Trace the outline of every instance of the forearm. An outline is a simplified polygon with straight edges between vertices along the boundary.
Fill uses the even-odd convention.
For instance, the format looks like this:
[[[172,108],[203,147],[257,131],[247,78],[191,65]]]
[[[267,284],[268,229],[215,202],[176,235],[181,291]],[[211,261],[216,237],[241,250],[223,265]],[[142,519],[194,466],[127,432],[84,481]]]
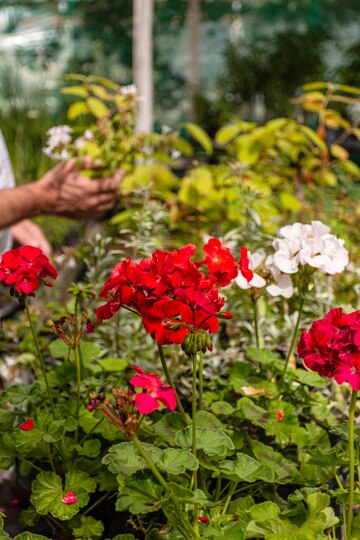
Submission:
[[[47,204],[48,198],[42,187],[40,182],[34,182],[29,184],[10,189],[0,190],[0,229],[10,226],[24,219],[34,217],[47,212]]]

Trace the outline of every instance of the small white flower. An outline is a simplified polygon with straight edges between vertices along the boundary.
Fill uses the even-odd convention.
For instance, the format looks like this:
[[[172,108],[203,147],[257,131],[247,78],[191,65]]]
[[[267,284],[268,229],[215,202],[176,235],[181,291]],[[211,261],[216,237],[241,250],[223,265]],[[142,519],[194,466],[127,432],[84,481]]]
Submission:
[[[136,86],[137,85],[131,84],[124,86],[120,89],[120,94],[125,96],[128,95],[136,95],[138,94],[138,90]]]
[[[174,160],[178,159],[182,155],[180,151],[176,150],[172,150],[171,152],[171,156]]]
[[[43,152],[48,156],[53,159],[69,159],[69,153],[67,147],[72,139],[72,128],[67,125],[59,125],[51,128],[47,131],[48,139],[46,147],[43,148]]]

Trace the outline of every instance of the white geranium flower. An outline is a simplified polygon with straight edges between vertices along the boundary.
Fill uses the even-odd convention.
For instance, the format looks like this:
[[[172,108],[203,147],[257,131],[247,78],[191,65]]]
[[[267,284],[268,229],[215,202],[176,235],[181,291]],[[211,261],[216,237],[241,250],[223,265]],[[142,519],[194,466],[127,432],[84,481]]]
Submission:
[[[285,274],[293,274],[298,271],[299,265],[303,265],[307,264],[312,267],[319,269],[322,273],[335,274],[343,271],[348,263],[348,253],[344,246],[344,242],[333,235],[329,233],[330,228],[319,221],[314,220],[309,224],[294,223],[281,228],[280,233],[282,237],[274,240],[273,245],[275,252],[265,263],[269,266],[274,266],[280,271]]]
[[[281,296],[288,299],[294,294],[294,290],[292,281],[290,276],[286,274],[282,274],[276,267],[272,267],[271,270],[275,282],[272,284],[266,287],[267,292],[272,296]]]
[[[266,286],[266,280],[259,275],[253,271],[264,261],[265,255],[259,252],[255,252],[252,254],[248,252],[249,263],[249,267],[254,273],[252,280],[248,282],[239,270],[238,275],[234,280],[238,286],[242,289],[248,289],[252,287],[261,288]]]

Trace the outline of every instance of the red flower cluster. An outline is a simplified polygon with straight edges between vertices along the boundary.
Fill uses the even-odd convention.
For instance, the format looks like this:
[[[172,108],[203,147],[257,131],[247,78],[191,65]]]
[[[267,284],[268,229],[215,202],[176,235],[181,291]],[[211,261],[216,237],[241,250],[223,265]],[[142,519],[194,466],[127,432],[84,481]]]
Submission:
[[[117,265],[101,291],[100,296],[106,299],[107,303],[97,309],[96,314],[99,321],[111,318],[122,306],[141,315],[145,330],[153,336],[160,345],[175,343],[180,344],[187,333],[202,329],[212,334],[218,330],[220,311],[224,304],[224,299],[219,296],[218,286],[227,286],[238,274],[238,265],[228,248],[224,247],[218,239],[211,239],[203,248],[206,255],[205,261],[197,262],[190,261],[196,250],[196,246],[192,244],[171,252],[158,250],[153,253],[151,258],[135,262],[131,259],[124,260]],[[206,273],[199,270],[201,266],[206,268]],[[241,271],[246,270],[246,261]],[[230,314],[226,313],[226,319]]]
[[[58,276],[55,268],[51,265],[48,258],[39,248],[31,246],[22,246],[18,248],[10,250],[4,253],[0,262],[0,281],[12,286],[18,294],[30,295],[39,287],[39,280],[48,286],[52,286],[52,283],[43,279],[49,277],[54,279]]]
[[[145,373],[142,368],[135,366],[131,367],[138,372],[138,375],[133,376],[129,381],[132,386],[142,388],[146,391],[135,395],[135,404],[140,414],[149,414],[155,410],[159,409],[161,403],[164,405],[171,411],[176,410],[176,394],[174,389],[169,385],[163,383],[159,378],[157,374],[149,373]]]
[[[347,314],[343,313],[342,308],[336,308],[329,311],[325,318],[315,321],[312,325],[309,331],[303,331],[297,349],[298,354],[304,361],[306,367],[326,377],[334,377],[337,383],[348,382],[355,391],[360,390],[360,310]]]

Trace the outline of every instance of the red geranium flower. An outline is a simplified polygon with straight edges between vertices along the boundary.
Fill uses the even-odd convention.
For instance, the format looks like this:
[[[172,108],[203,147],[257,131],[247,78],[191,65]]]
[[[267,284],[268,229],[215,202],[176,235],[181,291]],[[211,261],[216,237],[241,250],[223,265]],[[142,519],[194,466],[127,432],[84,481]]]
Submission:
[[[52,286],[52,283],[43,279],[49,277],[54,279],[58,276],[55,268],[51,265],[49,260],[39,248],[31,246],[21,246],[21,247],[10,250],[3,254],[0,264],[0,281],[8,285],[12,285],[17,293],[28,295],[33,293],[39,287],[39,280],[48,286]]]
[[[32,419],[33,418],[30,418],[26,420],[26,421],[19,425],[19,428],[24,431],[29,431],[34,429],[35,427],[34,423]]]
[[[233,256],[228,248],[223,246],[218,239],[212,238],[208,242],[203,248],[206,254],[206,258],[204,262],[208,267],[209,274],[214,276],[221,286],[227,286],[238,274],[237,265]]]
[[[154,303],[147,313],[143,315],[143,323],[147,332],[154,335],[157,342],[161,345],[170,344],[172,343],[181,344],[185,335],[188,333],[188,329],[183,325],[181,327],[181,320],[183,320],[187,313],[191,311],[189,307],[181,302],[174,300],[165,299]],[[176,330],[171,329],[174,324],[177,326]],[[179,316],[182,319],[174,319]]]
[[[160,380],[157,374],[149,373],[145,373],[143,369],[136,366],[132,366],[134,370],[139,374],[132,377],[129,382],[132,386],[142,388],[147,391],[145,392],[136,394],[135,399],[135,403],[140,414],[149,414],[155,410],[159,409],[161,403],[164,405],[171,411],[176,410],[176,394],[174,389]]]
[[[300,357],[302,357],[306,366],[310,369],[328,377],[334,377],[337,383],[348,382],[355,391],[360,390],[360,351],[358,342],[360,327],[360,311],[355,311],[349,314],[344,314],[341,308],[337,308],[330,311],[325,318],[314,322],[309,331],[303,331],[299,342],[297,351]]]

